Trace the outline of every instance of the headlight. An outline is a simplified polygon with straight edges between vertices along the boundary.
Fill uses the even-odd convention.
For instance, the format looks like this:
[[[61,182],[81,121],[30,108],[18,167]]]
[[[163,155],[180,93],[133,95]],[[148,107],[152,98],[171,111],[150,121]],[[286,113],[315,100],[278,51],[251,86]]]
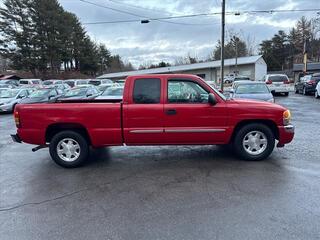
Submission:
[[[288,110],[287,110],[283,112],[283,123],[284,125],[288,125],[290,123],[291,119],[291,112]]]
[[[273,98],[272,98],[268,100],[267,101],[267,102],[274,103],[275,102]]]

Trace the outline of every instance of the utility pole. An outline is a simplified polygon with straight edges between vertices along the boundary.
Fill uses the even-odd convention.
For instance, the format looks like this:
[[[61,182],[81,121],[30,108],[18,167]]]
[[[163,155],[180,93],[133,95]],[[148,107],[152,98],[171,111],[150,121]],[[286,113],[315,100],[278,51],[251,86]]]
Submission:
[[[235,62],[235,75],[238,75],[238,46],[239,38],[237,37],[235,37],[235,51],[236,55]]]
[[[221,58],[220,76],[220,85],[221,91],[223,91],[224,77],[224,57],[225,33],[225,0],[222,0],[222,7],[221,24]]]

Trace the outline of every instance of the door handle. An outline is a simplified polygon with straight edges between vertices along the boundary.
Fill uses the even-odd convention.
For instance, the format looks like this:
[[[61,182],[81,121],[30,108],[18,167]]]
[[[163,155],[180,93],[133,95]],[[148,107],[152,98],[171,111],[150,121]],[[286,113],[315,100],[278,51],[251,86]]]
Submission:
[[[166,109],[166,114],[169,115],[176,115],[177,113],[175,109],[168,109],[167,111]]]

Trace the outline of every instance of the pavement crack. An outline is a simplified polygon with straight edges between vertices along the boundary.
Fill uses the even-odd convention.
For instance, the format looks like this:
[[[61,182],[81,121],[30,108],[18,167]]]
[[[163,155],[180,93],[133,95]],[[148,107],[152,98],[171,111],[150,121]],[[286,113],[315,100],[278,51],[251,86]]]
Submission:
[[[79,193],[85,191],[89,189],[90,188],[86,188],[81,190],[80,190],[69,193],[53,198],[37,202],[31,202],[18,205],[6,208],[0,208],[0,212],[10,211],[13,210],[18,209],[22,207],[33,205],[39,205],[50,202],[65,198],[66,198]]]

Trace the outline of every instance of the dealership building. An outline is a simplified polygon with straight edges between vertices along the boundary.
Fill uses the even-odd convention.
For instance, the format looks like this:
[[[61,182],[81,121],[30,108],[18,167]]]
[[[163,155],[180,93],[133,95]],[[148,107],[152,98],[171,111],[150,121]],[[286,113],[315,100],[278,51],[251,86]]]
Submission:
[[[119,79],[123,79],[129,76],[145,74],[165,74],[169,73],[190,74],[198,75],[207,81],[213,81],[217,82],[220,77],[220,60],[214,61],[175,66],[156,68],[133,71],[112,73],[102,75],[98,78],[117,80]],[[258,80],[262,78],[267,72],[267,65],[261,54],[256,56],[242,57],[230,59],[225,59],[225,76],[229,74],[233,73],[237,71],[239,75],[247,76],[254,80]]]

